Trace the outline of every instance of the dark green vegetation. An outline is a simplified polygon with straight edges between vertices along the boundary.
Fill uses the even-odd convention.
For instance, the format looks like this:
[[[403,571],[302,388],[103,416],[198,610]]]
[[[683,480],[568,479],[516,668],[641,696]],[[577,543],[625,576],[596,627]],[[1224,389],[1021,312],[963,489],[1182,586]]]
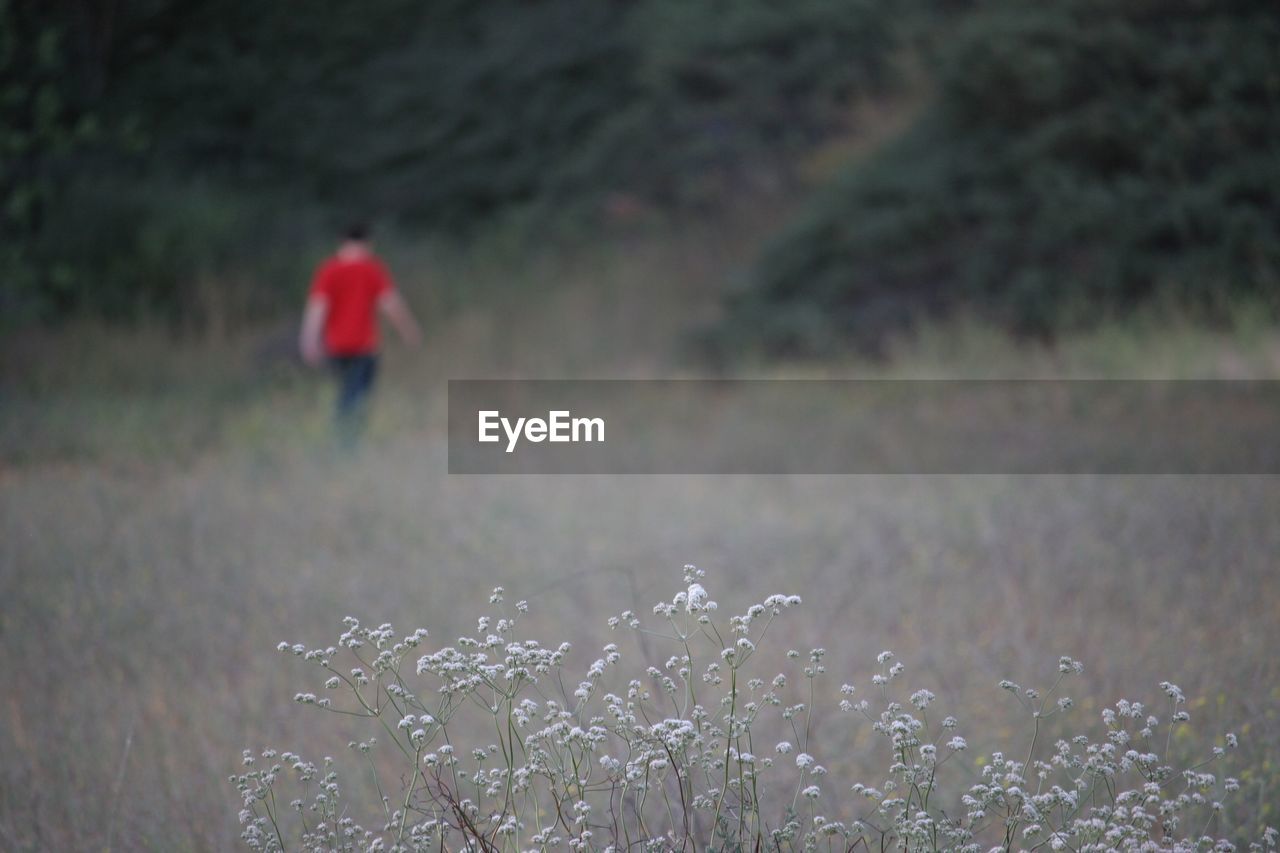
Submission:
[[[866,162],[853,164],[766,253],[756,270],[751,290],[738,302],[734,334],[764,339],[771,350],[802,354],[840,349],[852,340],[868,346],[926,314],[968,309],[1025,333],[1040,334],[1122,315],[1147,302],[1170,303],[1201,317],[1220,320],[1232,300],[1260,301],[1274,312],[1280,289],[1280,7],[1261,1],[1072,0],[1064,3],[993,2],[981,4],[939,48],[936,101],[914,128]]]
[[[351,216],[399,221],[409,228],[468,233],[514,214],[540,236],[592,220],[603,207],[657,209],[707,203],[761,169],[781,172],[785,156],[840,126],[845,106],[855,96],[887,85],[892,45],[884,2],[809,0],[784,5],[758,0],[691,5],[679,0],[562,0],[470,2],[247,4],[230,0],[130,0],[111,4],[0,0],[1,64],[6,79],[0,182],[9,201],[3,216],[5,315],[12,319],[56,319],[80,312],[124,320],[150,314],[196,326],[257,314],[293,300],[319,241]]]
[[[429,233],[452,240],[508,230],[530,243],[595,240],[614,224],[715,216],[726,205],[801,208],[754,266],[721,332],[728,345],[801,355],[872,345],[925,316],[962,310],[1038,336],[1111,318],[1155,302],[1207,320],[1223,318],[1241,300],[1276,308],[1280,237],[1280,9],[1266,0],[1067,0],[1061,3],[948,0],[714,0],[542,0],[273,4],[212,0],[0,1],[0,191],[0,311],[9,325],[87,315],[120,322],[156,317],[179,329],[236,328],[292,307],[311,264],[341,223],[357,215],[392,224],[411,242]],[[928,96],[911,125],[868,157],[856,141],[881,138],[857,112],[867,98],[914,103]],[[805,187],[806,154],[837,140],[852,141],[836,180]]]

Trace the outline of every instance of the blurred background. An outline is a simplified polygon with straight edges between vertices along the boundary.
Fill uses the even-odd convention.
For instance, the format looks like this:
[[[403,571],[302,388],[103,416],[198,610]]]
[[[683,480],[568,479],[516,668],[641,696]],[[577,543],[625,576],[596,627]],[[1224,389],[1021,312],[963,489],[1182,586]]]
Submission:
[[[1254,768],[1223,826],[1235,838],[1276,820],[1280,625],[1280,484],[1272,477],[449,477],[445,472],[445,379],[500,377],[609,378],[666,376],[1280,378],[1280,9],[1265,0],[702,0],[394,0],[260,4],[222,0],[0,0],[0,680],[0,849],[230,849],[238,835],[232,773],[244,746],[338,753],[348,739],[290,701],[310,675],[272,651],[279,640],[319,644],[336,637],[343,615],[456,637],[496,584],[531,602],[530,630],[573,642],[589,664],[607,616],[672,596],[685,563],[702,565],[723,608],[787,591],[809,603],[786,641],[828,647],[832,672],[867,673],[878,650],[891,647],[965,719],[1010,732],[1016,710],[984,705],[999,677],[1034,684],[1066,653],[1087,664],[1082,712],[1177,681],[1209,733],[1239,731]],[[417,353],[389,344],[367,441],[354,457],[332,453],[330,383],[296,361],[296,324],[311,273],[350,220],[364,219],[428,336]],[[863,747],[853,735],[831,751],[856,767]]]

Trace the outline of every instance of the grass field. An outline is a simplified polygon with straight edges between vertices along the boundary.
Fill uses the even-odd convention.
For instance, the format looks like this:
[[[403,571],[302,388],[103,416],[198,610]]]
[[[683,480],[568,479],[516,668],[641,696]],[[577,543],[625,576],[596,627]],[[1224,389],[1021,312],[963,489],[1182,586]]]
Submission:
[[[583,668],[606,641],[605,618],[670,596],[685,562],[705,568],[712,594],[731,610],[773,592],[798,593],[807,605],[783,626],[782,641],[797,648],[824,645],[835,680],[868,675],[876,652],[892,648],[962,721],[977,761],[994,738],[1017,730],[1017,704],[991,695],[1000,677],[1031,684],[1050,675],[1060,653],[1083,660],[1087,671],[1076,695],[1082,720],[1121,697],[1153,696],[1166,677],[1185,690],[1196,727],[1209,739],[1238,731],[1250,771],[1221,831],[1243,837],[1277,818],[1280,795],[1280,481],[1273,477],[449,477],[445,472],[444,381],[447,377],[688,375],[682,352],[688,333],[713,318],[725,277],[751,250],[751,237],[705,229],[676,240],[648,240],[526,264],[440,258],[405,289],[427,316],[430,342],[420,354],[391,348],[368,443],[353,457],[329,452],[328,385],[286,359],[290,328],[223,342],[176,346],[162,336],[82,330],[20,340],[6,356],[0,431],[0,739],[0,848],[7,850],[221,850],[236,847],[238,801],[227,781],[246,746],[338,755],[355,735],[291,701],[313,675],[274,650],[278,641],[331,642],[344,615],[446,638],[467,631],[493,585],[531,602],[527,628],[547,641],[570,640]],[[1280,330],[1246,320],[1230,331],[1148,321],[1067,338],[1051,349],[1027,347],[963,322],[933,329],[895,348],[891,362],[742,369],[752,375],[1214,377],[1280,378]],[[431,296],[443,278],[474,278],[488,294],[458,308]],[[852,730],[824,744],[824,762],[859,764],[864,748]]]

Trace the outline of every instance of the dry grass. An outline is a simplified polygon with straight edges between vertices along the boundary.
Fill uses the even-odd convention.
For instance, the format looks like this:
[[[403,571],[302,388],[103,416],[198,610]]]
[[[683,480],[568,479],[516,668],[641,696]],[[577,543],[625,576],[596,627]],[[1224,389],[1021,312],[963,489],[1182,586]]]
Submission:
[[[1034,684],[1066,653],[1086,662],[1081,715],[1123,696],[1150,695],[1165,677],[1184,687],[1200,730],[1236,730],[1257,772],[1243,781],[1251,818],[1276,820],[1280,685],[1280,481],[1271,477],[450,477],[445,474],[442,385],[447,376],[639,376],[677,372],[681,335],[711,316],[725,274],[750,251],[751,239],[707,229],[678,241],[649,241],[519,268],[451,267],[450,275],[527,276],[518,297],[487,297],[478,308],[430,318],[432,344],[416,359],[392,349],[370,441],[355,458],[329,457],[326,388],[284,366],[255,367],[250,344],[157,357],[164,341],[113,343],[131,356],[69,356],[2,416],[8,465],[0,481],[0,849],[228,849],[235,846],[237,802],[225,778],[236,769],[241,747],[270,744],[316,755],[341,752],[347,737],[290,700],[311,674],[272,650],[280,640],[326,643],[345,614],[456,637],[495,584],[532,603],[527,625],[546,640],[569,639],[588,664],[608,616],[667,596],[687,561],[705,568],[721,606],[732,608],[775,591],[798,593],[807,605],[785,639],[796,647],[825,645],[833,678],[864,673],[877,650],[892,647],[967,725],[999,733],[1014,724],[1015,708],[991,704],[992,685],[1003,676]],[[823,375],[1276,375],[1280,372],[1280,337],[1264,327],[1233,335],[1189,329],[1107,330],[1043,352],[1018,348],[982,330],[953,326],[906,345],[891,368],[860,364],[822,367]],[[851,735],[822,760],[858,762],[859,741]],[[97,361],[97,379],[71,381]]]

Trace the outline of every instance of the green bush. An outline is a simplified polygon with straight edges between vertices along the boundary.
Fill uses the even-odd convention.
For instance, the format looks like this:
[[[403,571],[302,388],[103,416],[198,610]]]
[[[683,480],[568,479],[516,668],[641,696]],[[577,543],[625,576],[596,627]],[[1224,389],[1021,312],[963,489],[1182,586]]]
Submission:
[[[188,301],[191,279],[232,268],[270,279],[273,273],[238,248],[267,233],[276,249],[281,207],[316,206],[341,219],[363,216],[470,235],[504,217],[537,231],[594,222],[604,199],[623,196],[668,206],[707,202],[842,124],[851,97],[887,86],[894,41],[883,0],[810,0],[784,5],[766,0],[690,4],[673,0],[523,0],[351,3],[320,0],[307,16],[284,6],[252,7],[229,0],[157,0],[79,9],[29,0],[7,0],[0,8],[0,68],[22,70],[16,102],[0,104],[26,159],[0,162],[0,177],[14,205],[26,198],[37,212],[6,232],[5,278],[22,278],[22,314],[52,319],[80,311],[122,318],[150,308],[166,316],[200,314]],[[99,140],[92,146],[63,146],[64,129],[95,115],[104,118]]]
[[[705,204],[727,197],[757,170],[786,171],[786,157],[817,143],[845,124],[853,98],[887,91],[895,80],[891,60],[898,39],[888,5],[878,0],[802,0],[784,5],[763,0],[722,0],[692,4],[681,0],[651,0],[638,4],[628,20],[635,59],[636,95],[598,135],[593,148],[601,162],[595,184],[639,192],[668,205]]]
[[[1242,299],[1269,300],[1274,310],[1280,277],[1280,58],[1280,13],[1269,3],[1135,0],[1031,4],[996,0],[978,7],[940,50],[937,102],[916,126],[873,159],[853,166],[766,250],[731,315],[730,329],[778,352],[809,353],[876,344],[919,317],[966,309],[1032,335],[1099,322],[1156,300],[1208,318],[1225,316],[1227,304]]]
[[[205,28],[186,27],[172,46],[124,76],[117,94],[151,119],[157,148],[165,157],[204,168],[210,162],[308,188],[330,203],[374,210],[427,224],[464,231],[512,208],[534,207],[538,218],[559,218],[612,191],[631,191],[669,204],[703,199],[725,172],[741,175],[746,165],[816,140],[843,120],[843,107],[854,94],[887,86],[894,40],[882,0],[809,0],[784,6],[764,0],[691,4],[666,0],[557,0],[416,4],[401,1],[378,5],[376,14],[340,3],[324,18],[277,13],[210,17]],[[206,13],[221,4],[205,0]]]
[[[43,230],[45,210],[57,192],[58,175],[65,165],[96,133],[91,116],[77,115],[72,105],[68,73],[69,60],[63,32],[29,8],[29,4],[0,0],[0,201],[0,316],[9,322],[29,319],[38,314],[47,295],[45,289],[60,282],[60,269],[39,270],[29,242]]]
[[[320,228],[319,216],[307,208],[257,202],[203,183],[153,181],[135,184],[118,179],[85,180],[70,186],[46,211],[45,227],[29,247],[34,269],[50,271],[30,308],[40,317],[51,318],[81,314],[119,322],[159,319],[178,329],[216,332],[252,323],[295,304],[309,274],[306,264],[313,257]]]

